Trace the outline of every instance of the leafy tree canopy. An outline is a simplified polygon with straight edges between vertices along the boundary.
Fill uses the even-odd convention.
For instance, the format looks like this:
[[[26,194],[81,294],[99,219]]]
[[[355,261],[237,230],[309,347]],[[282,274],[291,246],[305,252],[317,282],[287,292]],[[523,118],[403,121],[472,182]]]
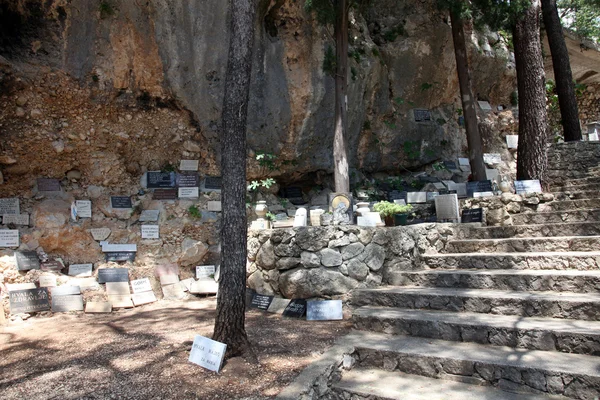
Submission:
[[[557,0],[557,5],[563,26],[565,26],[584,38],[588,38],[596,42],[600,42],[600,0]]]

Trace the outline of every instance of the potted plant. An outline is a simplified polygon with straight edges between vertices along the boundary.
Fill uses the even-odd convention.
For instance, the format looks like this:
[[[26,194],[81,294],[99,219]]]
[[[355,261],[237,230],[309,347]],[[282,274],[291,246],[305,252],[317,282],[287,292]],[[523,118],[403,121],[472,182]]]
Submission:
[[[405,225],[407,224],[408,213],[412,210],[412,206],[410,204],[406,205],[402,205],[385,201],[383,201],[374,205],[373,210],[380,213],[381,217],[385,220],[386,226]]]

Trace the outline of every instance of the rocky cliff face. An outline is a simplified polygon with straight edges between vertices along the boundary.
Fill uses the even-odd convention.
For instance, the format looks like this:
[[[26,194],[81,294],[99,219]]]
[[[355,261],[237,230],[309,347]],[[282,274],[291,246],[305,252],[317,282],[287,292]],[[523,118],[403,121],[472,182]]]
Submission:
[[[82,0],[45,2],[20,0],[2,8],[5,29],[1,35],[2,73],[0,83],[3,104],[1,148],[18,162],[3,173],[12,185],[14,172],[33,174],[42,169],[57,178],[76,166],[93,181],[94,173],[115,184],[136,181],[140,172],[185,158],[200,158],[201,173],[218,174],[219,124],[228,46],[228,14],[226,1],[176,2],[153,0],[142,2],[107,0],[96,2]],[[349,138],[352,167],[368,171],[416,167],[463,151],[465,140],[457,122],[460,105],[450,28],[444,15],[435,10],[434,1],[378,0],[363,10],[351,11],[349,97]],[[326,29],[319,27],[303,9],[303,1],[259,0],[258,8],[248,133],[249,160],[256,151],[271,151],[282,160],[295,160],[299,164],[279,172],[291,180],[308,173],[332,170],[333,100],[333,79],[322,71],[325,50],[331,43]],[[496,34],[474,34],[471,58],[476,94],[494,105],[508,104],[515,80],[510,55]],[[415,122],[413,109],[431,109],[432,121]],[[250,176],[259,174],[258,169],[250,162]],[[18,97],[28,102],[19,106]]]

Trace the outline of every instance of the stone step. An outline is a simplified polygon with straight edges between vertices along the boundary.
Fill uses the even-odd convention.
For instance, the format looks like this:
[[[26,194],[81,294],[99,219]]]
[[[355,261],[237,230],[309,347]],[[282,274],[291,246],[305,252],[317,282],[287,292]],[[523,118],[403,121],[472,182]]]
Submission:
[[[598,179],[598,182],[583,183],[577,184],[567,184],[569,183],[552,185],[551,184],[550,189],[553,192],[581,191],[586,191],[590,190],[592,191],[596,191],[600,190],[600,179]]]
[[[512,393],[488,386],[479,386],[450,380],[430,378],[396,371],[392,372],[374,368],[356,368],[350,371],[344,372],[340,381],[332,385],[334,395],[333,399],[372,400],[463,400],[467,399],[474,400],[548,400],[548,395]]]
[[[528,349],[593,355],[600,356],[600,322],[590,321],[498,315],[471,313],[462,313],[367,306],[354,310],[352,318],[354,328],[358,329],[391,334],[416,336],[462,342],[468,342]]]
[[[537,205],[536,211],[539,212],[564,211],[569,211],[579,209],[589,209],[600,208],[600,199],[580,199],[577,200],[554,201]]]
[[[593,221],[591,222],[579,222],[557,223],[542,224],[522,225],[475,227],[464,233],[471,239],[493,239],[506,238],[523,237],[574,236],[595,236],[600,235],[600,222]]]
[[[561,177],[554,179],[550,186],[551,187],[570,187],[588,184],[600,184],[600,176],[594,176],[592,177],[587,177],[571,179],[565,179]]]
[[[543,252],[592,251],[600,249],[600,236],[552,236],[550,237],[526,237],[495,239],[483,239],[457,240],[449,241],[445,248],[445,252],[452,253],[481,253],[532,252]]]
[[[552,193],[556,201],[576,200],[583,199],[596,199],[600,198],[600,191],[596,190],[577,191],[573,190],[569,190],[557,192]]]
[[[362,306],[369,305],[405,308],[484,313],[489,313],[503,315],[517,315],[527,317],[547,317],[554,318],[600,320],[600,294],[555,292],[526,292],[482,289],[442,288],[429,288],[406,286],[399,286],[374,289],[360,289],[353,292],[352,301],[355,305]]]
[[[578,210],[561,211],[526,213],[512,215],[512,220],[514,225],[544,224],[547,223],[576,222],[583,222],[600,221],[600,209],[582,209]]]
[[[588,355],[523,349],[500,346],[492,346],[473,343],[461,343],[434,339],[366,332],[359,331],[348,336],[348,342],[353,342],[355,350],[353,356],[357,358],[357,368],[374,368],[419,375],[432,378],[453,379],[471,383],[489,384],[505,390],[514,391],[523,391],[530,390],[540,393],[558,394],[577,399],[594,399],[600,395],[600,358]]]
[[[556,170],[548,170],[547,173],[548,179],[555,182],[558,180],[570,180],[586,178],[594,178],[600,176],[600,171],[596,170],[590,168],[586,170],[574,170],[566,171],[562,169]]]
[[[425,255],[421,256],[420,263],[422,268],[441,269],[513,269],[519,270],[530,269],[542,270],[555,269],[565,270],[569,269],[584,270],[589,270],[600,269],[600,251],[592,252],[541,252],[519,253],[456,253]]]
[[[478,289],[512,290],[517,291],[546,291],[584,293],[600,293],[600,271],[596,270],[581,271],[577,270],[486,270],[478,269],[476,270],[433,270],[411,271],[398,271],[389,274],[387,282],[392,285],[399,286]]]

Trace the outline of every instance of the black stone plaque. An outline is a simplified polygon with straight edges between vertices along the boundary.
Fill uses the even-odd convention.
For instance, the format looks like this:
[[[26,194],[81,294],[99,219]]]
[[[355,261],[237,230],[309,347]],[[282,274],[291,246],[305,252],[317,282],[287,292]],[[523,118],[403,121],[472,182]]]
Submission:
[[[221,190],[222,184],[222,178],[220,177],[212,177],[206,176],[204,182],[204,188],[206,189]]]
[[[199,177],[197,173],[177,173],[176,183],[178,187],[199,187]]]
[[[134,261],[136,256],[136,252],[106,252],[105,254],[105,258],[107,262],[124,262],[128,261],[132,262]]]
[[[246,309],[249,309],[251,304],[252,298],[254,296],[255,292],[253,289],[247,288],[246,287],[245,297],[245,301]]]
[[[473,193],[478,192],[491,192],[493,191],[492,187],[492,183],[489,179],[484,181],[479,181],[467,182],[467,196],[469,197],[473,197]]]
[[[302,189],[299,187],[286,187],[281,190],[281,193],[282,197],[290,199],[291,198],[302,198],[303,196]]]
[[[111,207],[115,209],[131,209],[132,207],[132,202],[131,197],[127,196],[111,196]]]
[[[175,172],[147,172],[147,188],[170,188],[175,186]]]
[[[483,209],[481,208],[476,208],[478,209],[473,209],[463,210],[462,213],[461,222],[463,223],[482,222],[483,216]]]
[[[275,296],[262,295],[255,293],[254,293],[249,307],[264,310],[266,311],[271,303],[274,297]]]
[[[404,200],[406,204],[407,202],[407,192],[405,191],[398,191],[394,190],[390,192],[389,191],[388,198],[390,202],[393,202],[395,200]]]
[[[19,270],[27,270],[40,269],[40,262],[37,253],[34,251],[20,251],[15,253],[17,268]]]
[[[307,304],[306,300],[302,299],[294,299],[290,301],[290,302],[283,312],[283,316],[287,317],[300,318],[304,316],[306,312]]]
[[[454,161],[444,161],[443,164],[446,169],[451,170],[458,170],[458,167]]]
[[[61,189],[60,183],[58,179],[48,178],[39,178],[38,177],[37,182],[38,191],[60,191]]]
[[[99,268],[98,271],[98,283],[115,282],[129,282],[128,268]],[[110,252],[106,254],[111,254]]]
[[[456,190],[452,190],[443,189],[439,190],[439,195],[456,194],[457,194],[457,192]]]
[[[176,200],[178,197],[178,193],[177,189],[156,189],[153,194],[153,199],[156,200]]]
[[[12,314],[25,313],[50,310],[49,297],[47,288],[37,288],[35,289],[30,289],[11,291],[9,292],[10,308]]]
[[[64,265],[61,261],[57,260],[50,260],[41,264],[41,269],[44,270],[50,270],[59,271],[66,267]]]
[[[414,114],[414,118],[416,122],[429,121],[431,121],[431,114],[429,110],[423,109],[415,109],[413,110]]]

